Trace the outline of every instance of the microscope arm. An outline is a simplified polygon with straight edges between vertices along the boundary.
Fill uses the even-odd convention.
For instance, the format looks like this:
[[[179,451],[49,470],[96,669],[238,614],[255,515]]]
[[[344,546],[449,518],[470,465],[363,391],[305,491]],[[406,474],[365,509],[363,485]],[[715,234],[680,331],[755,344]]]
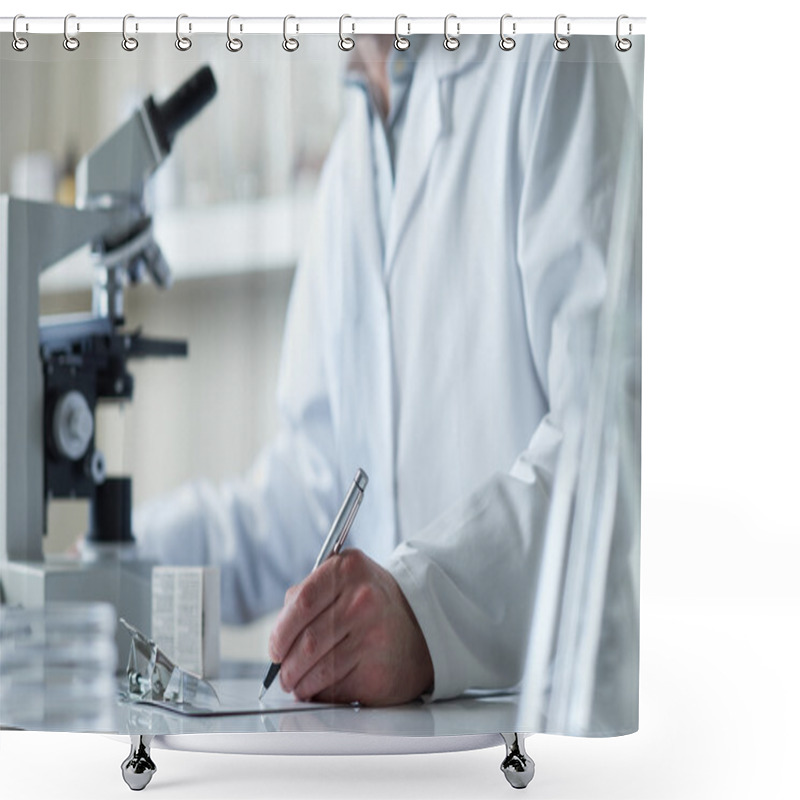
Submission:
[[[141,215],[132,208],[126,207],[107,209],[88,210],[3,196],[0,199],[0,224],[3,230],[6,249],[0,257],[8,265],[12,265],[22,275],[38,275],[84,245],[108,235],[109,231],[124,231],[137,223]]]

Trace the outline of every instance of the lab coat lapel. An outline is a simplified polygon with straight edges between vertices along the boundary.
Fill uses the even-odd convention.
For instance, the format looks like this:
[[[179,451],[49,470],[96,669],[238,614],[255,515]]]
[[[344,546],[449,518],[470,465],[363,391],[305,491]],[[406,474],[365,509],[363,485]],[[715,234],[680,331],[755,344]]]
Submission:
[[[480,37],[466,37],[456,52],[445,51],[439,37],[426,37],[427,41],[420,52],[412,87],[395,172],[395,190],[386,238],[386,280],[390,278],[404,235],[408,232],[413,215],[419,204],[434,153],[441,137],[449,128],[452,95],[448,82],[474,65],[480,57]]]
[[[395,171],[395,189],[386,238],[386,278],[390,276],[408,219],[422,190],[433,153],[441,131],[442,123],[442,111],[440,99],[440,89],[438,80],[430,80],[429,76],[415,75],[410,97],[405,126]],[[431,66],[422,62],[416,68],[420,71]]]
[[[380,562],[386,561],[397,543],[395,500],[392,353],[388,304],[382,270],[384,255],[379,208],[374,176],[377,165],[372,130],[371,109],[363,82],[353,80],[352,105],[345,116],[352,126],[346,130],[349,162],[338,162],[342,173],[335,176],[342,186],[338,204],[330,208],[331,224],[342,237],[342,246],[333,250],[331,263],[335,266],[340,294],[332,301],[341,308],[337,332],[331,339],[334,348],[331,359],[338,387],[334,416],[339,422],[339,460],[343,467],[345,486],[355,467],[363,467],[370,476],[370,488],[362,510],[354,525],[352,543]]]

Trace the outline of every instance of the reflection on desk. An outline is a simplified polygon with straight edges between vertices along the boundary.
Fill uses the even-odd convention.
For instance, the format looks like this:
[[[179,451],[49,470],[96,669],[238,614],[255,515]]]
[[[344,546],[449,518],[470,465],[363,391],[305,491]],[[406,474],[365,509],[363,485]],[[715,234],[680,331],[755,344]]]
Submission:
[[[298,703],[286,696],[286,709],[261,713],[214,716],[187,716],[147,704],[121,702],[117,710],[117,732],[124,734],[144,734],[159,735],[215,733],[334,733],[357,734],[379,737],[428,737],[491,734],[514,730],[517,719],[518,698],[517,694],[490,694],[482,693],[434,703],[415,702],[387,708],[372,708],[348,705],[330,705]],[[223,669],[224,677],[212,682],[222,698],[240,698],[243,688],[255,687],[252,692],[257,698],[261,665],[227,665]],[[265,699],[274,708],[277,700],[269,694]]]
[[[477,693],[452,700],[427,703],[419,701],[388,708],[300,703],[285,695],[281,698],[269,695],[264,699],[270,703],[270,711],[216,716],[188,716],[153,705],[122,699],[122,686],[120,682],[120,699],[113,711],[114,718],[87,724],[85,714],[72,718],[42,714],[43,723],[24,724],[25,729],[100,733],[125,735],[146,734],[169,739],[155,742],[153,746],[233,752],[287,753],[292,752],[336,753],[341,752],[424,752],[475,748],[498,744],[497,733],[517,730],[518,695]],[[264,665],[225,663],[221,678],[213,682],[223,701],[252,694],[255,708]],[[214,734],[209,738],[192,736],[177,742],[169,737],[183,734]],[[433,746],[420,740],[433,737],[454,737]],[[4,718],[0,707],[0,727],[20,727]],[[252,739],[251,734],[285,734],[279,737]],[[242,739],[228,739],[229,734],[248,734]],[[279,708],[282,699],[286,706]]]

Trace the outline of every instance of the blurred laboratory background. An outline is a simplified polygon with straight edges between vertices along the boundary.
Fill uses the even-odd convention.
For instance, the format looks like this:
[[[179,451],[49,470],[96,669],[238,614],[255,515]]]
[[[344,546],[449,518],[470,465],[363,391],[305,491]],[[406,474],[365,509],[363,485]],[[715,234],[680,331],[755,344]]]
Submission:
[[[338,124],[346,54],[341,54],[341,71],[331,70],[331,52],[338,53],[335,37],[309,37],[302,41],[303,59],[282,50],[278,37],[252,37],[237,54],[226,51],[224,35],[199,37],[188,52],[178,52],[170,35],[147,35],[135,52],[124,52],[118,35],[96,34],[81,41],[81,58],[65,58],[59,37],[45,37],[27,52],[1,60],[0,95],[4,112],[0,142],[0,194],[73,205],[75,201],[74,169],[78,160],[109,135],[151,94],[159,103],[204,63],[212,66],[218,87],[217,96],[192,124],[178,134],[170,157],[153,178],[150,200],[157,240],[172,270],[174,285],[164,292],[148,282],[125,290],[126,327],[143,329],[148,336],[188,339],[188,359],[153,359],[130,363],[135,385],[133,403],[107,406],[98,415],[97,438],[111,474],[130,474],[133,479],[134,504],[140,504],[194,477],[217,481],[244,470],[277,430],[276,383],[284,320],[296,262],[308,235],[307,219],[318,176]],[[42,314],[90,311],[93,274],[90,252],[84,248],[51,269],[40,280]],[[67,551],[87,529],[88,503],[81,501],[49,502],[45,553]],[[223,643],[237,641],[224,655],[261,657],[266,644],[257,630],[241,640],[223,636]],[[263,648],[254,653],[252,640]]]

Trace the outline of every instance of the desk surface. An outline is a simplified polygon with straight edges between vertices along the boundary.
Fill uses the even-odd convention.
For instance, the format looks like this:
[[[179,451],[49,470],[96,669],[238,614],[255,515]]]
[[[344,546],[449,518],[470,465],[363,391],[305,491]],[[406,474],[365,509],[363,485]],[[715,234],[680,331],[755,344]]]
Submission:
[[[491,734],[514,730],[517,718],[518,696],[511,694],[479,695],[432,703],[416,702],[385,708],[372,708],[344,705],[320,708],[313,706],[296,710],[217,716],[187,716],[146,704],[122,702],[117,706],[117,729],[119,733],[181,734],[220,733],[328,733],[365,734],[371,736],[417,737],[460,736],[475,734]],[[256,664],[226,665],[222,678],[213,684],[222,687],[251,682],[255,701],[264,668]]]
[[[120,700],[110,708],[110,714],[83,717],[50,714],[46,704],[41,708],[41,720],[34,718],[22,721],[4,718],[0,710],[0,726],[39,730],[78,731],[124,734],[178,735],[185,734],[294,734],[325,733],[358,734],[374,737],[457,737],[494,734],[517,730],[518,695],[513,694],[482,694],[431,703],[419,701],[387,708],[372,708],[344,705],[322,707],[302,704],[298,710],[281,710],[258,713],[206,716],[188,716],[148,704]],[[264,666],[256,664],[226,664],[220,680],[212,682],[216,687],[226,689],[253,685],[254,708]]]

